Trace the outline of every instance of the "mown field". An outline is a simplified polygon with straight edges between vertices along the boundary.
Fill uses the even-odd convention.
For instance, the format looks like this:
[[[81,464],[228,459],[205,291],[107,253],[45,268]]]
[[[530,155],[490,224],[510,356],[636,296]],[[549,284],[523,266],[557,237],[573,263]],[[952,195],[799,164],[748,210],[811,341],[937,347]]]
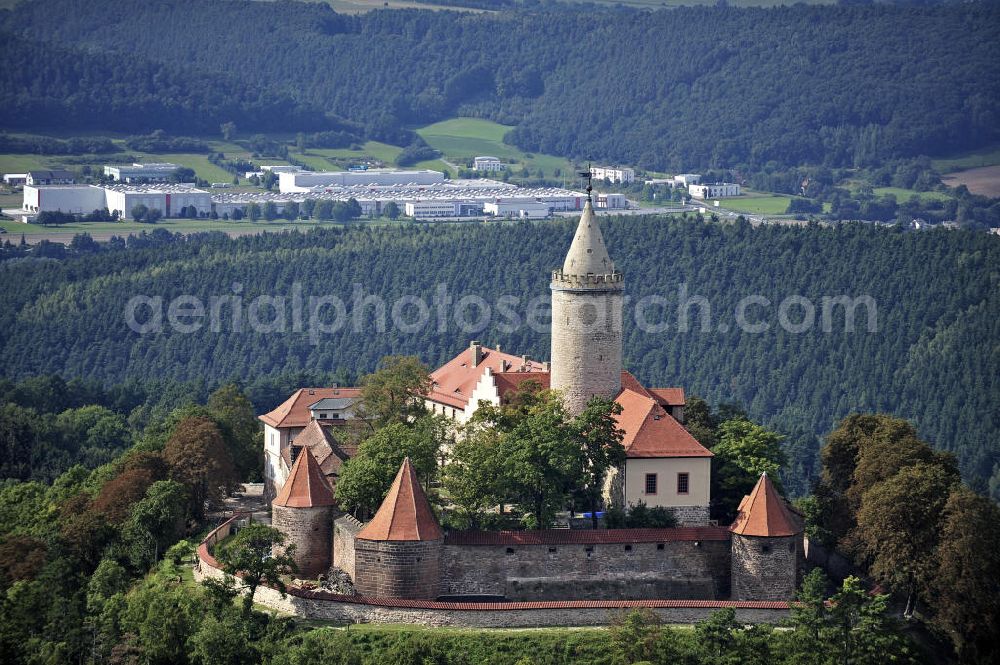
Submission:
[[[573,165],[569,160],[556,156],[524,152],[516,147],[503,142],[503,136],[514,127],[486,120],[473,118],[453,118],[415,130],[429,145],[442,152],[446,160],[464,162],[478,155],[491,155],[506,160],[517,161],[512,170],[517,171],[526,166],[536,176],[539,169],[543,171],[546,177],[552,177],[556,169],[572,179]]]

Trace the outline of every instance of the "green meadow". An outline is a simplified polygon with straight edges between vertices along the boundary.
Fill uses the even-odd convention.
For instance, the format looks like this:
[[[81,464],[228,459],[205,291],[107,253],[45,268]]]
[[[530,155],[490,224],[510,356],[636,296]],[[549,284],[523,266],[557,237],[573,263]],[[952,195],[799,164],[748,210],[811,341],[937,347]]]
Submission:
[[[464,163],[478,155],[489,155],[515,162],[512,169],[516,172],[525,166],[536,173],[540,169],[544,172],[546,177],[553,177],[554,170],[558,169],[572,180],[573,164],[567,159],[555,156],[525,152],[516,147],[503,142],[503,136],[514,127],[476,118],[454,118],[417,129],[416,131],[428,144],[442,153],[445,159],[463,167]]]

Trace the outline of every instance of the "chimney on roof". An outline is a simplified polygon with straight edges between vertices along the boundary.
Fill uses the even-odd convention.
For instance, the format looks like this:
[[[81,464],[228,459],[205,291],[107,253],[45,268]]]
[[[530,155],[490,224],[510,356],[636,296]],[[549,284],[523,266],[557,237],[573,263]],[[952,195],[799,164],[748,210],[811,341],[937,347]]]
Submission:
[[[483,359],[482,347],[479,341],[474,340],[470,342],[470,348],[472,351],[472,361],[471,363],[472,367],[477,367]]]
[[[546,361],[542,363],[542,367],[544,372],[550,372],[551,370],[551,363],[548,361]]]

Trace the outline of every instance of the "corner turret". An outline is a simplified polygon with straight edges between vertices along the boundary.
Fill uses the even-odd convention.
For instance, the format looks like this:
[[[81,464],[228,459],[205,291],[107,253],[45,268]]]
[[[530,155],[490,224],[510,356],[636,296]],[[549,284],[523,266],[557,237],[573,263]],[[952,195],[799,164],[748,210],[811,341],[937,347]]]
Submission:
[[[802,544],[802,523],[791,511],[766,473],[763,473],[752,491],[741,501],[737,516],[730,528],[732,534],[731,569],[732,600],[788,600],[793,598],[797,585],[798,567]]]
[[[375,597],[421,599],[433,599],[439,595],[441,559],[444,535],[435,517],[410,461],[405,458],[383,502],[373,518],[357,534],[355,540],[355,586],[360,594]]]
[[[292,556],[298,567],[299,577],[306,578],[327,572],[331,564],[334,493],[309,447],[303,447],[296,460],[285,483],[272,503],[272,526],[286,535],[286,544],[295,546]]]

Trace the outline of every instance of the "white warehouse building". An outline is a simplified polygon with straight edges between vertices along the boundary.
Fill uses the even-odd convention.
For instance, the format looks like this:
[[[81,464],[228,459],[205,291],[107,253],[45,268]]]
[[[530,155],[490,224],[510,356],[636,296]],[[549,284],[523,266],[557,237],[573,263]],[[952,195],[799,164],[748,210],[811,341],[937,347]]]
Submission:
[[[552,203],[530,199],[513,199],[485,203],[483,207],[484,213],[498,217],[525,219],[541,219],[549,217],[552,213],[553,207]]]
[[[630,184],[634,182],[635,176],[634,169],[625,167],[611,167],[593,166],[590,171],[593,179],[600,180],[605,180],[614,183]]]
[[[131,183],[158,182],[167,181],[180,168],[177,164],[169,163],[136,163],[129,165],[104,165],[104,175],[110,177],[119,182]]]
[[[24,185],[22,211],[36,213],[45,211],[60,212],[74,214],[88,214],[96,210],[103,210],[106,206],[106,196],[103,187],[89,185]]]
[[[442,172],[431,170],[413,170],[409,171],[391,170],[366,170],[362,171],[278,173],[279,192],[284,193],[307,192],[317,187],[348,187],[360,185],[382,186],[391,185],[428,185],[443,182],[445,178]]]
[[[437,217],[452,217],[456,216],[456,202],[452,201],[412,201],[405,203],[404,211],[407,216],[419,219]]]
[[[489,172],[495,172],[504,171],[506,167],[504,163],[499,158],[491,156],[478,156],[474,158],[473,165],[473,169],[476,171]]]
[[[188,186],[163,184],[161,185],[112,185],[105,188],[107,199],[106,206],[113,215],[117,211],[120,217],[129,217],[133,208],[141,204],[150,210],[158,209],[164,217],[173,217],[180,216],[182,209],[194,206],[199,216],[208,216],[212,210],[212,198],[209,192]]]
[[[729,183],[717,183],[713,184],[693,184],[688,186],[688,192],[692,198],[705,199],[739,196],[741,193],[740,185]]]

